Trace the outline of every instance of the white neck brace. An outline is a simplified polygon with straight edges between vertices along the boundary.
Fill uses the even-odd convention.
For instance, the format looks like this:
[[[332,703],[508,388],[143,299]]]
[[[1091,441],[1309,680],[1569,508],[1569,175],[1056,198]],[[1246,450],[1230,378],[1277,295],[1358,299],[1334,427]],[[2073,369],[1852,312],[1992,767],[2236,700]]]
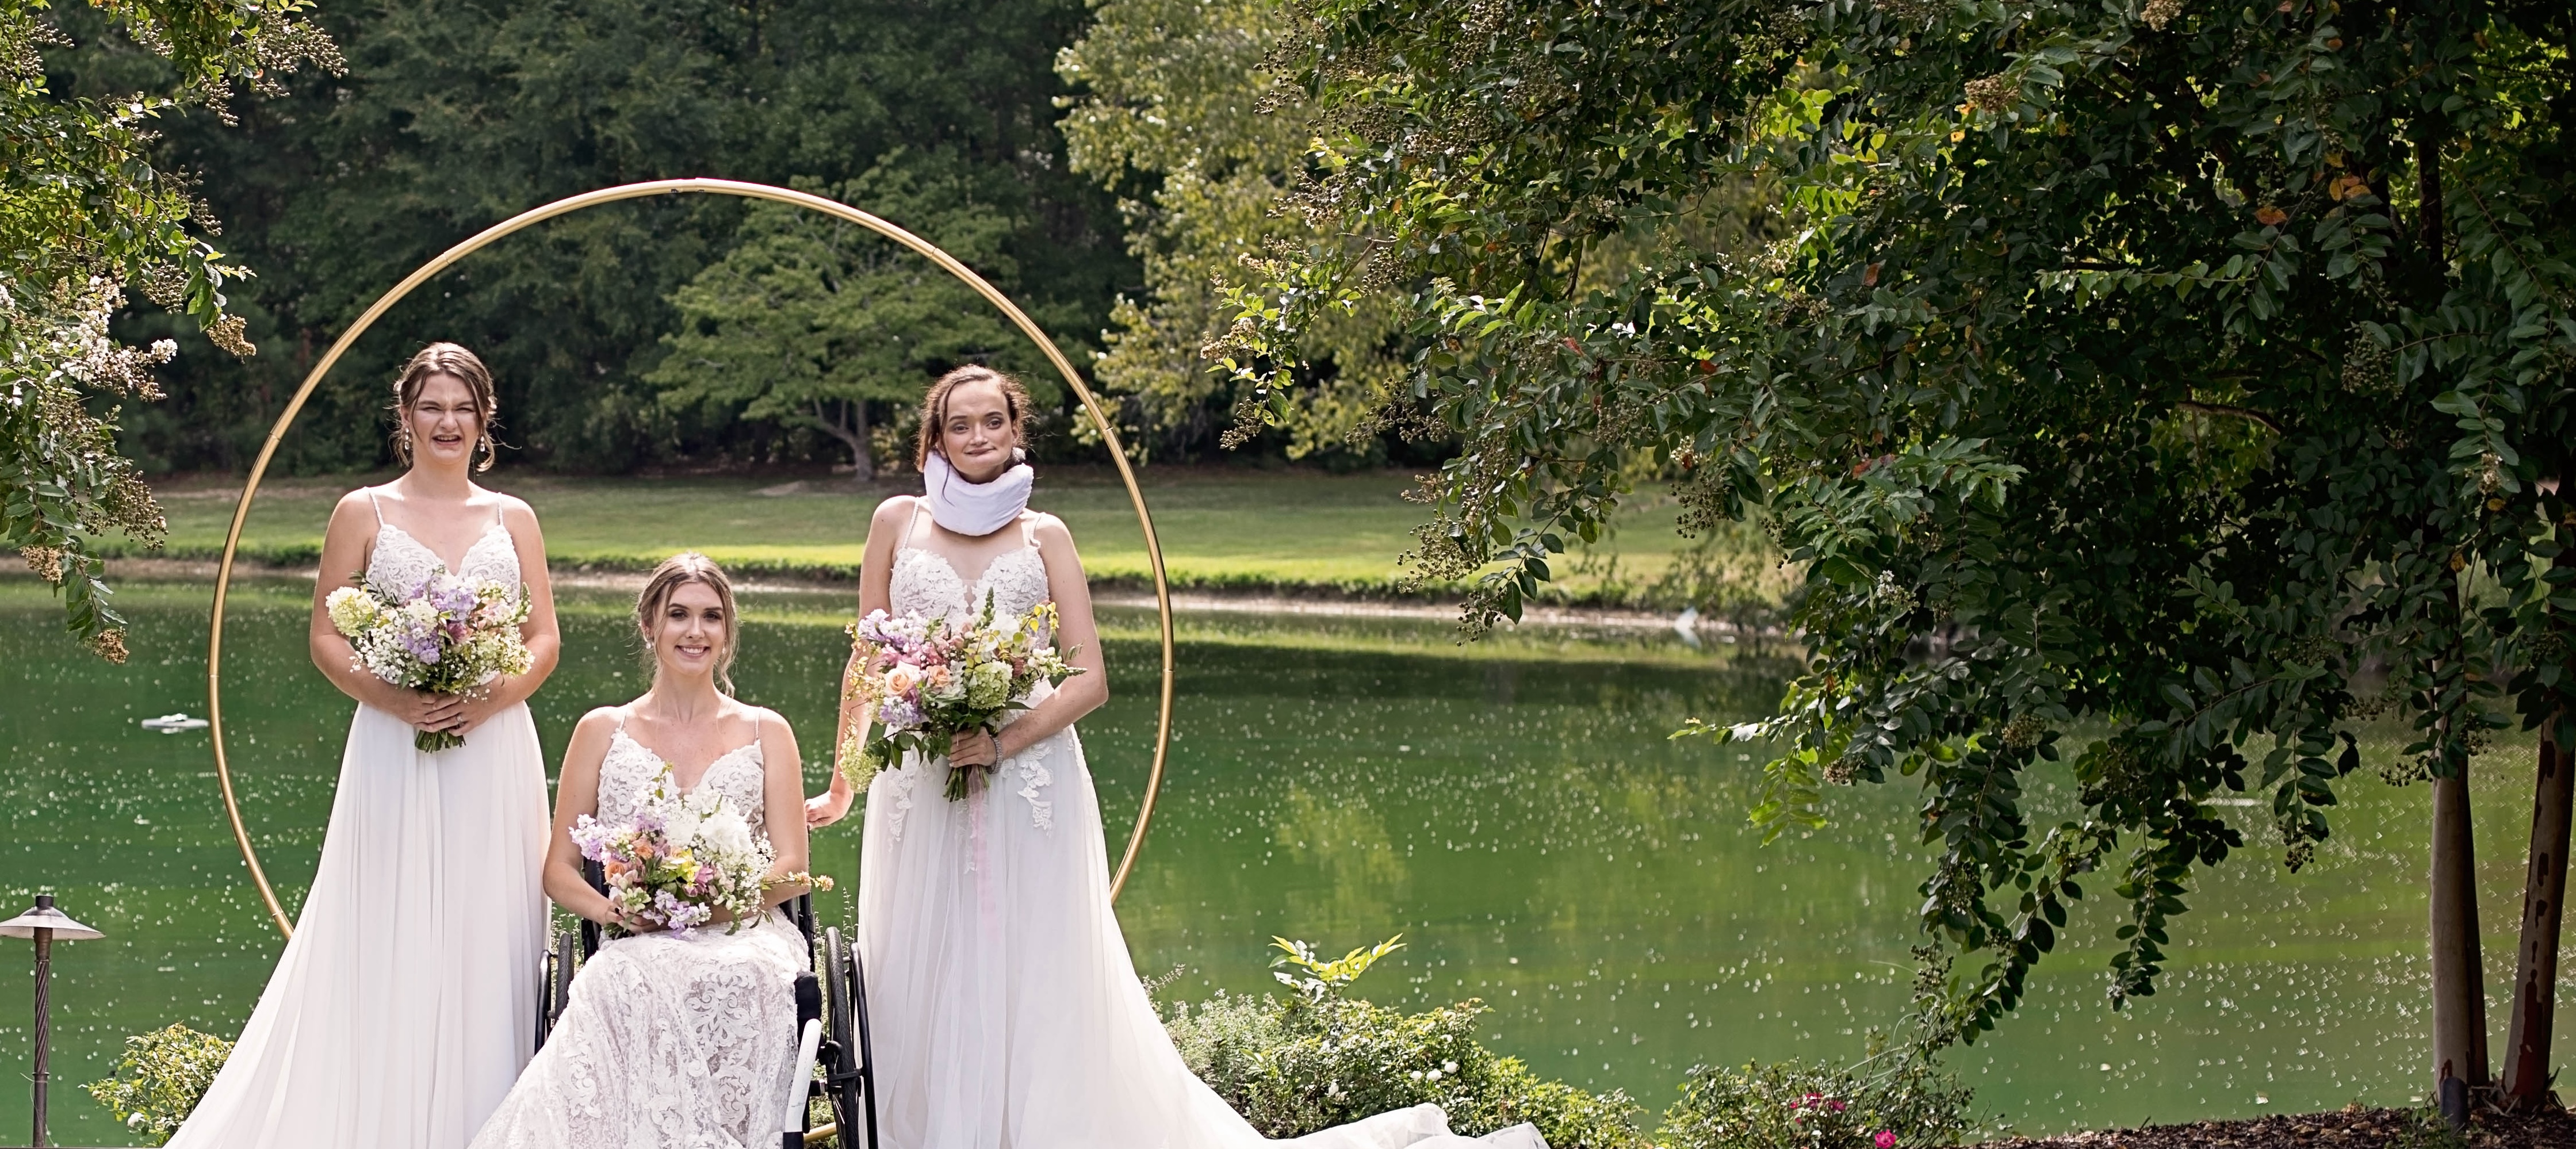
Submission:
[[[935,523],[946,529],[962,535],[981,537],[993,533],[1014,522],[1025,509],[1033,487],[1034,471],[1024,460],[1024,452],[1013,449],[1014,464],[988,483],[973,483],[958,473],[940,451],[932,450],[924,468],[925,497]]]

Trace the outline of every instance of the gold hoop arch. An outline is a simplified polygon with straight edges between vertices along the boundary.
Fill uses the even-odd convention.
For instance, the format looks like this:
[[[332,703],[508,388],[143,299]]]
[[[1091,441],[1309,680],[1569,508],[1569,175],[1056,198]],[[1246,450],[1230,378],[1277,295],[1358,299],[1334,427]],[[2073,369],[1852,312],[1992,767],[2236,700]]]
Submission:
[[[857,224],[923,255],[981,294],[1038,346],[1076,394],[1102,434],[1139,519],[1149,559],[1158,611],[1161,664],[1157,730],[1147,788],[1110,890],[1113,901],[1123,889],[1149,827],[1165,766],[1171,732],[1175,666],[1172,611],[1165,566],[1152,518],[1110,419],[1064,354],[1022,310],[974,271],[926,240],[872,214],[820,196],[759,183],[709,178],[688,178],[634,183],[580,194],[540,206],[485,229],[423,265],[374,302],[316,363],[271,428],[238,500],[222,552],[211,611],[207,679],[210,732],[219,785],[230,824],[252,878],[277,930],[291,938],[292,926],[265,875],[242,818],[225,748],[220,676],[226,602],[240,537],[257,490],[280,442],[313,391],[347,349],[396,303],[450,265],[506,236],[549,219],[610,202],[667,194],[702,193],[771,200],[807,208]]]

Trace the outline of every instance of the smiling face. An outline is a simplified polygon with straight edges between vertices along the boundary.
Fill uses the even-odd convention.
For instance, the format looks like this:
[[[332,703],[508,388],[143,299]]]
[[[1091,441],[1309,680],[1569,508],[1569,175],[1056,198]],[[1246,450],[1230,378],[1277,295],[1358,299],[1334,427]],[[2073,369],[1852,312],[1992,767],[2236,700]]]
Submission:
[[[1000,383],[987,378],[961,383],[948,393],[937,446],[953,468],[971,483],[989,482],[1012,465],[1012,450],[1021,446],[1012,418],[1010,403]]]
[[[414,465],[463,469],[470,464],[484,429],[482,411],[470,386],[452,374],[438,373],[422,379],[417,393],[403,411]]]
[[[650,644],[659,675],[684,679],[717,676],[731,657],[734,620],[726,599],[718,590],[700,581],[677,584],[650,618],[644,634]]]

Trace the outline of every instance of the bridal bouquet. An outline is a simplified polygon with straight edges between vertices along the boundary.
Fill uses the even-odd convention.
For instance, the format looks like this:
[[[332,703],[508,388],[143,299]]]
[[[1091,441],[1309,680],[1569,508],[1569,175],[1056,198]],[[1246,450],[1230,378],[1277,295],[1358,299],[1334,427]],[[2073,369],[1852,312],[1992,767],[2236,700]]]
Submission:
[[[711,921],[717,909],[729,911],[735,926],[756,921],[763,902],[764,879],[774,859],[769,843],[753,834],[745,817],[720,794],[708,790],[673,794],[666,776],[642,803],[632,824],[611,826],[583,814],[569,833],[584,858],[600,863],[605,871],[608,897],[626,916],[655,924],[682,935]]]
[[[526,673],[532,657],[519,632],[529,610],[525,595],[492,580],[470,580],[441,572],[431,577],[409,598],[398,598],[359,579],[355,585],[333,591],[326,600],[326,610],[336,630],[353,643],[353,665],[391,684],[439,694],[461,694],[505,674]],[[449,732],[417,732],[414,746],[427,753],[463,745],[464,736]]]
[[[848,696],[873,707],[884,732],[859,748],[856,784],[913,750],[928,758],[948,754],[954,736],[972,729],[997,733],[1004,715],[1028,707],[1028,698],[1041,682],[1059,682],[1082,671],[1069,665],[1051,644],[1056,621],[1053,603],[1041,603],[1017,618],[998,618],[990,591],[978,613],[963,623],[946,618],[894,617],[879,609],[848,628],[859,658],[846,685]],[[970,769],[952,769],[944,791],[951,801],[966,797]]]

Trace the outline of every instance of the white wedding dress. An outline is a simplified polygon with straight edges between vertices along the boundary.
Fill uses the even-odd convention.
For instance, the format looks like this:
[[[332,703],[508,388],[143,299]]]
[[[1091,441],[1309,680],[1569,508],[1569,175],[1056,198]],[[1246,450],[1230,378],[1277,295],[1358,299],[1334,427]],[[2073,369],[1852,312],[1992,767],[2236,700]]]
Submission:
[[[866,801],[858,916],[877,1067],[882,1143],[900,1149],[1252,1149],[1280,1144],[1337,1149],[1462,1146],[1435,1105],[1398,1111],[1288,1142],[1269,1142],[1186,1068],[1143,990],[1112,909],[1102,822],[1078,735],[1070,727],[1004,760],[961,802],[944,798],[945,761],[912,758],[872,780]],[[958,617],[991,593],[997,615],[1017,615],[1049,597],[1045,565],[1021,520],[1020,542],[967,580],[945,556],[914,544],[909,526],[891,567],[893,613]],[[1545,1149],[1535,1130],[1522,1126],[1490,1136],[1486,1144]]]
[[[351,724],[322,856],[293,933],[231,1056],[170,1146],[193,1149],[459,1149],[504,1096],[530,1052],[536,1009],[535,970],[547,942],[539,875],[549,824],[542,751],[526,706],[511,706],[475,729],[461,747],[433,754],[415,750],[413,729],[392,715],[361,704]],[[366,576],[372,585],[406,596],[445,566],[425,545],[380,518]],[[459,574],[519,586],[521,578],[511,534],[497,519],[464,555]]]
[[[780,909],[729,933],[720,925],[683,935],[657,932],[610,940],[577,972],[568,1004],[546,1043],[472,1144],[474,1149],[763,1149],[776,1145],[795,1065],[797,1025],[792,982],[806,967],[804,936]],[[623,730],[623,715],[600,767],[597,819],[613,825],[629,822],[668,766]],[[745,815],[755,836],[765,832],[762,748],[756,739],[713,761],[695,788],[712,788]]]

